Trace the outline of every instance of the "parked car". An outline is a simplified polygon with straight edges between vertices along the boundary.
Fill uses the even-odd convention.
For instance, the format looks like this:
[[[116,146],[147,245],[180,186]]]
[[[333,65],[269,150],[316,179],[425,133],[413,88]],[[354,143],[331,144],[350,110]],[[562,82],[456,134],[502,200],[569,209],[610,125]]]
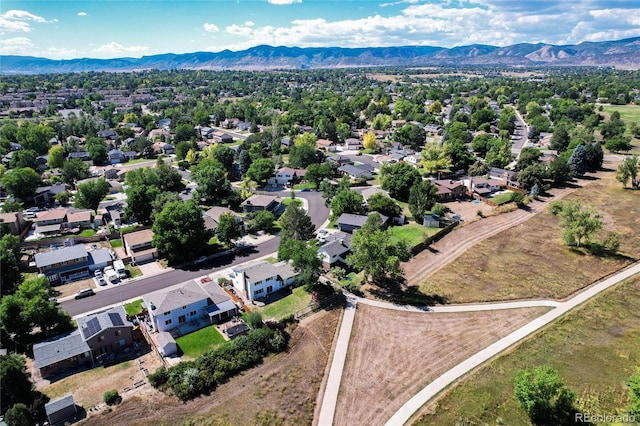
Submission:
[[[91,296],[96,294],[95,293],[94,290],[90,288],[85,288],[87,289],[83,289],[77,292],[75,296],[75,299],[79,299]]]
[[[97,278],[102,278],[103,276],[102,270],[98,269],[94,271],[94,276]]]
[[[107,283],[104,277],[102,276],[96,276],[94,279],[97,285],[102,286],[106,285]]]

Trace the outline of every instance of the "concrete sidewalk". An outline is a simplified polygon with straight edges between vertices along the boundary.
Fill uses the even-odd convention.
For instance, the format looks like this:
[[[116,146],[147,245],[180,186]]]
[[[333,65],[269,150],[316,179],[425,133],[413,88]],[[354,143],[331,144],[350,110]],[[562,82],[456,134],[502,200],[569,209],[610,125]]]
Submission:
[[[352,296],[347,296],[347,304],[343,316],[339,334],[323,398],[319,416],[318,425],[323,426],[327,426],[333,423],[342,376],[352,329],[355,317],[357,301]]]

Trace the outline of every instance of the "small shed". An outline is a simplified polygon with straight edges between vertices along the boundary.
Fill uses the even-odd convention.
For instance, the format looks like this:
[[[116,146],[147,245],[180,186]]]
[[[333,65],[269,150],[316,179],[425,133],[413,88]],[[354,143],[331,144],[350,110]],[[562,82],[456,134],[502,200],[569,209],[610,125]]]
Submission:
[[[168,332],[160,332],[157,337],[157,343],[158,349],[162,355],[166,357],[171,356],[177,354],[177,345],[172,335]]]
[[[439,228],[440,226],[440,219],[439,215],[435,214],[428,214],[424,216],[423,221],[423,226],[431,228]]]
[[[63,421],[77,414],[79,408],[76,406],[72,393],[45,404],[45,411],[50,424],[55,424]]]

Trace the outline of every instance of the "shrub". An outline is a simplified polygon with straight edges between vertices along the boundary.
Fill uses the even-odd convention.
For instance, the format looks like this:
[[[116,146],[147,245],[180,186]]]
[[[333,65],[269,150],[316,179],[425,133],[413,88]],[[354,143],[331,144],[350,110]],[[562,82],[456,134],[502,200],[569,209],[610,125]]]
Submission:
[[[148,376],[149,381],[152,386],[156,388],[160,387],[167,383],[169,376],[168,371],[163,365],[154,372]]]
[[[103,395],[103,400],[106,404],[111,406],[112,405],[118,404],[120,402],[121,398],[117,390],[114,389],[106,391]]]
[[[262,320],[262,316],[259,312],[255,311],[250,313],[247,317],[247,322],[250,327],[254,329],[261,328],[263,324]]]

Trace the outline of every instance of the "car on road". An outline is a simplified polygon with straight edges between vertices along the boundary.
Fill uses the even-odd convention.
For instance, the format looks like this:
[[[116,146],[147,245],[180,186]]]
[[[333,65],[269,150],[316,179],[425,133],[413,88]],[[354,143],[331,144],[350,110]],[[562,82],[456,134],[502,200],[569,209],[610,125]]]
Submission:
[[[208,260],[208,257],[206,256],[201,256],[193,261],[194,264],[197,264],[202,263]]]
[[[95,293],[93,289],[89,288],[84,288],[86,289],[82,289],[75,294],[75,299],[79,299],[95,295]]]
[[[307,187],[305,188],[304,188],[300,191],[303,192],[310,192],[311,190],[311,189]]]

